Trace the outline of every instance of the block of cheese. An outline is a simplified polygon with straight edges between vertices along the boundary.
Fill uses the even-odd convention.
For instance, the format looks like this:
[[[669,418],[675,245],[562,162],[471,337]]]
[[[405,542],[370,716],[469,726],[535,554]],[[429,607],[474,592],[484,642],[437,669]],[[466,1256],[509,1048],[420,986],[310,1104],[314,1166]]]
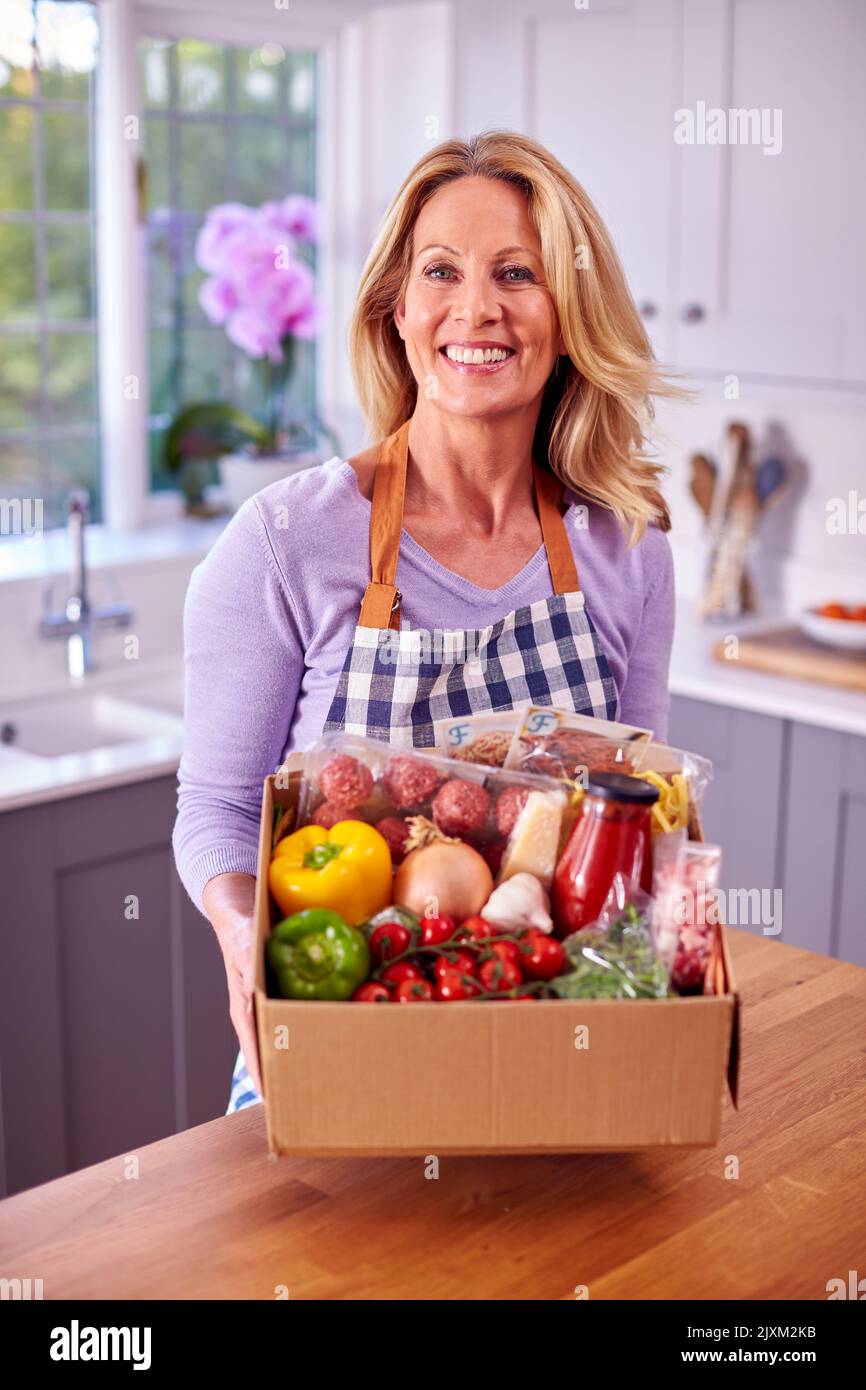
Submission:
[[[550,887],[556,862],[562,816],[565,804],[565,794],[558,792],[531,791],[515,823],[504,854],[497,882],[501,883],[519,872],[528,872],[540,880],[546,890]]]

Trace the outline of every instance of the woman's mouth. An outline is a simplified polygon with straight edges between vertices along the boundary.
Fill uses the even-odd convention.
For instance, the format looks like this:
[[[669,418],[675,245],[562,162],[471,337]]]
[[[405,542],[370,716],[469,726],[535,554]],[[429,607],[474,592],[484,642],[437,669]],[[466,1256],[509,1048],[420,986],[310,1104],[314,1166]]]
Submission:
[[[516,354],[514,349],[501,344],[480,343],[476,344],[448,343],[438,350],[452,368],[465,374],[490,374],[503,368]]]

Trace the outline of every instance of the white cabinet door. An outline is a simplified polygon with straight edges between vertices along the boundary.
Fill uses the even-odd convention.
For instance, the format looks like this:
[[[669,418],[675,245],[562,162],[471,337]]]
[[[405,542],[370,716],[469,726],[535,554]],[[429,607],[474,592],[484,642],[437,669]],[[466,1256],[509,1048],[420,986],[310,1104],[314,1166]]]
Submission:
[[[682,108],[694,112],[755,110],[766,113],[763,137],[756,143],[732,143],[729,117],[728,143],[679,144],[680,252],[677,258],[674,355],[678,363],[698,370],[828,382],[866,381],[862,256],[864,243],[864,0],[692,0],[683,7]]]
[[[528,132],[549,147],[583,185],[609,228],[658,356],[669,359],[672,297],[670,282],[674,169],[673,112],[675,106],[677,37],[674,0],[592,0],[587,9],[567,8],[526,18]]]

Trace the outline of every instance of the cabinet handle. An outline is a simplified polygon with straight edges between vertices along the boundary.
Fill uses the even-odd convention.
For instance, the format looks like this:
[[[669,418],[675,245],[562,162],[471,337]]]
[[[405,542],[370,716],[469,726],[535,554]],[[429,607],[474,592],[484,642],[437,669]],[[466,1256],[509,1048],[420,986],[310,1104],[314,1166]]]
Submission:
[[[695,302],[685,304],[681,312],[681,318],[684,323],[696,323],[700,322],[705,318],[706,314],[704,307],[700,304]]]
[[[656,317],[657,313],[657,306],[650,300],[640,302],[639,309],[639,313],[643,320],[650,320]]]

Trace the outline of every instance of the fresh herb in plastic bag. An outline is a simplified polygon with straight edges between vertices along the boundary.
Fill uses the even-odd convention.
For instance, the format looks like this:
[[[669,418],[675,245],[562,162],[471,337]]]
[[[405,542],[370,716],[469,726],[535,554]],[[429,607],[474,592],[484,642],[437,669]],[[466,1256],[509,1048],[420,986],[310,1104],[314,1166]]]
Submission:
[[[620,884],[620,910],[610,919],[603,913],[599,923],[571,935],[563,944],[573,969],[549,982],[553,991],[559,998],[662,998],[668,996],[668,974],[654,948],[646,913],[639,910],[633,901],[621,906],[622,893]]]

